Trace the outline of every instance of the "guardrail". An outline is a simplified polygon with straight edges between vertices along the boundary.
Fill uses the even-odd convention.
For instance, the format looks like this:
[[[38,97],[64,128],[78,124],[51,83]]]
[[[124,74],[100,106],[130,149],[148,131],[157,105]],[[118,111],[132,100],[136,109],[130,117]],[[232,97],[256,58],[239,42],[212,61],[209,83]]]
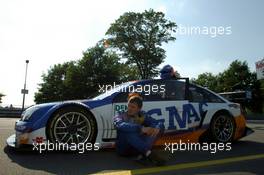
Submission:
[[[21,116],[22,110],[21,108],[0,108],[0,117],[17,117],[19,118]]]

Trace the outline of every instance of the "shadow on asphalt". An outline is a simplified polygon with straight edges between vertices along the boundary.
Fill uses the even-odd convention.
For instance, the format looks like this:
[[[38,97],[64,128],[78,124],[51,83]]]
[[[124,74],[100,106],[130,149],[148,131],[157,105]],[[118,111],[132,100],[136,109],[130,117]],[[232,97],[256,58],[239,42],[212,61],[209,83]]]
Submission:
[[[90,152],[86,152],[82,154],[71,152],[46,152],[41,154],[37,152],[29,151],[18,151],[6,146],[3,150],[13,162],[27,169],[36,170],[40,170],[51,173],[58,174],[82,174],[97,173],[109,170],[127,170],[143,168],[149,168],[139,164],[130,158],[121,157],[116,154],[114,149],[103,150]],[[173,154],[169,154],[167,165],[174,165],[178,164],[211,160],[216,159],[221,159],[233,157],[262,154],[264,153],[264,143],[260,143],[251,141],[238,141],[232,144],[232,151],[224,151],[213,154],[207,151],[178,151]],[[203,173],[208,174],[201,170],[207,170],[212,173],[220,173],[231,172],[245,168],[247,168],[245,171],[258,174],[263,170],[262,163],[250,163],[251,161],[236,162],[232,168],[233,164],[229,165],[221,165],[183,170],[179,170],[180,174],[196,174],[200,171]],[[250,166],[244,166],[248,162]],[[260,159],[253,161],[259,161]],[[255,166],[261,166],[258,168]],[[243,167],[239,166],[243,165]]]
[[[4,149],[4,151],[11,160],[16,163],[25,168],[35,170],[40,170],[51,173],[58,174],[82,174],[97,173],[108,170],[126,170],[138,168],[142,168],[145,167],[136,162],[131,158],[122,157],[117,155],[114,149],[110,149],[97,151],[86,152],[81,154],[77,152],[63,151],[56,151],[41,153],[41,154],[35,151],[24,150],[22,151],[18,151],[13,148],[6,146]]]

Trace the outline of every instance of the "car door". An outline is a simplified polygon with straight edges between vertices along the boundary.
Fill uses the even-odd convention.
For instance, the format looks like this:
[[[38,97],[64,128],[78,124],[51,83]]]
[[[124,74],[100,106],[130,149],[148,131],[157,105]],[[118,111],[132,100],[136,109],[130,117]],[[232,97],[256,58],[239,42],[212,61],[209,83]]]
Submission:
[[[225,103],[222,99],[218,97],[214,94],[210,92],[206,89],[195,85],[190,85],[189,88],[189,98],[190,104],[194,107],[198,114],[200,119],[199,118],[199,122],[196,122],[192,123],[191,127],[202,127],[202,125],[211,123],[210,122],[210,120],[216,111],[225,107]]]
[[[188,129],[188,117],[183,111],[184,105],[189,103],[186,96],[186,83],[181,81],[175,80],[153,80],[146,82],[139,82],[134,86],[141,85],[148,88],[143,88],[143,91],[139,92],[143,98],[143,111],[150,115],[154,118],[164,123],[165,128],[167,132],[178,130],[183,130]],[[114,98],[112,108],[112,115],[117,115],[127,110],[127,98],[129,91],[121,92]]]
[[[155,105],[155,108],[160,109],[160,113],[156,112],[156,115],[161,113],[162,118],[163,118],[166,131],[164,132],[174,132],[177,130],[184,130],[188,129],[188,117],[186,113],[184,111],[185,107],[189,104],[188,98],[186,94],[186,88],[188,84],[185,80],[181,81],[180,79],[171,79],[169,80],[159,80],[162,82],[160,83],[165,85],[166,91],[162,95],[161,100],[156,103],[154,102],[150,102],[150,106],[153,108]],[[154,111],[153,109],[148,111],[148,113],[154,117],[152,111]]]

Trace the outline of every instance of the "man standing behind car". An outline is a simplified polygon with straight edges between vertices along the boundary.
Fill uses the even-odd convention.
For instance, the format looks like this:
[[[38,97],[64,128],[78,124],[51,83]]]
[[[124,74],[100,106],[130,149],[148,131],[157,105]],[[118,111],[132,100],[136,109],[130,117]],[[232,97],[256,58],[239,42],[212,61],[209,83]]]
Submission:
[[[176,73],[173,68],[173,67],[169,65],[165,65],[160,71],[160,78],[163,79],[175,79],[177,78]]]
[[[164,131],[164,127],[163,123],[158,121],[146,114],[143,114],[141,110],[143,105],[142,98],[139,94],[135,93],[131,93],[128,97],[128,108],[127,112],[126,112],[114,117],[114,125],[117,130],[116,150],[118,154],[123,156],[138,155],[138,161],[143,162],[150,162],[156,165],[162,165],[166,162],[151,150],[154,142]]]

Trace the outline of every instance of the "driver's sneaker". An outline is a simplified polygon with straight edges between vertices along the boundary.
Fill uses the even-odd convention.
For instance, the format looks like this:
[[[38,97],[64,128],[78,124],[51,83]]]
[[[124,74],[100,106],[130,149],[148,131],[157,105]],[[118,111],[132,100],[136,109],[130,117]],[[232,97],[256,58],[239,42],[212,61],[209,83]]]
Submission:
[[[166,161],[160,156],[156,153],[152,151],[151,152],[146,158],[146,159],[152,163],[157,166],[161,166],[165,165]]]

